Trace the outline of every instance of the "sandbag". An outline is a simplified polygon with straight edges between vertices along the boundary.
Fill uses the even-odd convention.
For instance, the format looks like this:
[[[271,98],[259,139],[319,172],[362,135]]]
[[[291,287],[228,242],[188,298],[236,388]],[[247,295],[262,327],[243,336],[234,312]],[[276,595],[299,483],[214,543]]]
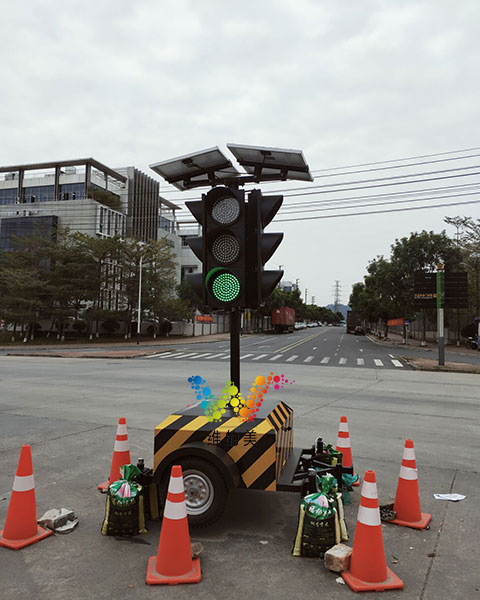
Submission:
[[[143,491],[143,487],[133,480],[140,472],[138,468],[134,465],[123,465],[120,470],[123,478],[113,483],[109,486],[107,495],[105,516],[101,531],[103,535],[126,536],[130,537],[142,533],[146,533],[145,524]]]

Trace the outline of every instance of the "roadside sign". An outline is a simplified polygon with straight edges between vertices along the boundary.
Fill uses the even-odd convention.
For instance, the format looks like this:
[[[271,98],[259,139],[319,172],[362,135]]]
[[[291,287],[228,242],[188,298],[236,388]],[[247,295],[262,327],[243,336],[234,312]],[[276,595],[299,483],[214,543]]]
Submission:
[[[450,308],[468,308],[468,289],[467,272],[462,272],[455,273],[449,272],[445,272],[444,287],[445,307]]]
[[[393,326],[403,326],[405,321],[403,318],[395,318],[397,319],[393,319],[387,320],[387,325],[388,327]]]
[[[414,280],[414,305],[416,309],[437,308],[437,297],[441,306],[447,308],[468,308],[468,294],[467,273],[463,272],[450,272],[446,271],[432,272],[426,272],[420,271],[415,273]],[[438,290],[437,288],[437,274],[439,279],[443,279]]]
[[[414,274],[414,304],[415,308],[436,308],[437,304],[436,273],[430,273],[419,271]]]

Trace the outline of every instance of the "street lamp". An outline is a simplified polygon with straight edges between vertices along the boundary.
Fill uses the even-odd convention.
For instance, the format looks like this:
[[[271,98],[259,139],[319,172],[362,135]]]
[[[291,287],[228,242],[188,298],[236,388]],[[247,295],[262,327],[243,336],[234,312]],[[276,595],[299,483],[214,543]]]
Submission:
[[[146,244],[143,242],[138,242],[137,246],[140,248],[139,274],[138,302],[137,326],[137,344],[138,346],[140,343],[141,317],[141,308],[142,286],[142,275],[143,255],[141,251],[142,247]]]

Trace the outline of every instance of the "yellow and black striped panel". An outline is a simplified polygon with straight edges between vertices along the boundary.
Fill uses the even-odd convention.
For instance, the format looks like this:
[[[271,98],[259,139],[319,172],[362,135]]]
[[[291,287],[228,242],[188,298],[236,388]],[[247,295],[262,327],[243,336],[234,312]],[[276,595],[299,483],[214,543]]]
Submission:
[[[275,445],[276,439],[275,431],[268,420],[255,419],[253,422],[248,422],[252,427],[248,432],[254,443],[245,444],[245,440],[248,436],[243,435],[244,443],[231,447],[227,452],[237,466],[243,483],[246,488],[266,490],[272,491],[276,490],[276,449]]]
[[[243,487],[267,490],[276,490],[276,442],[277,438],[275,428],[272,424],[272,420],[265,418],[258,418],[251,421],[243,422],[238,416],[224,417],[219,421],[211,422],[202,414],[197,411],[188,411],[184,410],[168,417],[159,425],[155,429],[154,452],[154,471],[156,471],[164,459],[170,454],[185,444],[195,442],[202,442],[208,444],[213,444],[227,452],[238,467]]]
[[[276,433],[276,479],[280,476],[287,461],[293,446],[293,410],[288,406],[280,401],[273,409],[267,418],[275,429]]]

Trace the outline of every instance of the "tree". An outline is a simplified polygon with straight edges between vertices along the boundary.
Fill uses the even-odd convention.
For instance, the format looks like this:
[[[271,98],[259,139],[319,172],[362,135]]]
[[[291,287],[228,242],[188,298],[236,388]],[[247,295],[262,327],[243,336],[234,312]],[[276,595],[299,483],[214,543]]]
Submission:
[[[368,273],[364,278],[364,284],[357,284],[353,291],[349,302],[352,309],[359,312],[360,316],[370,321],[381,319],[385,321],[390,318],[402,317],[411,319],[415,317],[416,312],[414,304],[414,276],[416,271],[434,271],[439,263],[445,264],[445,271],[462,270],[462,257],[459,249],[443,230],[440,234],[432,232],[423,231],[395,241],[391,248],[391,255],[389,261],[381,255],[370,262],[367,268]]]
[[[446,217],[445,222],[453,226],[457,229],[456,234],[456,241],[463,258],[463,264],[468,275],[469,288],[470,292],[470,306],[474,311],[476,316],[480,316],[480,219],[474,220],[470,217]]]

